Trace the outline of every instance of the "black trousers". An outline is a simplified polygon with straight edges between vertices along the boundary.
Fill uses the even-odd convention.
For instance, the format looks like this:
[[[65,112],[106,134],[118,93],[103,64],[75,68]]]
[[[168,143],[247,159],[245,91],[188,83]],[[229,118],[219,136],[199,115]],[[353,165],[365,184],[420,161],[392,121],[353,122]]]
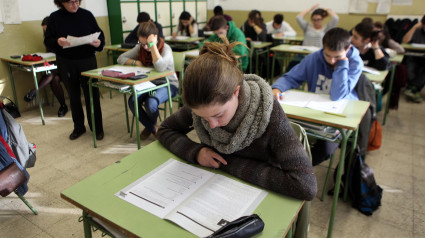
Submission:
[[[81,131],[85,129],[84,122],[84,114],[81,99],[81,87],[83,92],[85,100],[87,119],[91,131],[92,129],[90,99],[88,83],[89,78],[81,76],[82,72],[98,68],[95,56],[84,59],[66,59],[57,55],[57,60],[56,60],[61,77],[65,84],[69,93],[70,99],[70,103],[74,125],[74,130]],[[94,115],[95,117],[96,133],[100,133],[103,132],[102,114],[100,104],[100,96],[98,88],[94,87],[92,90],[93,94]],[[93,80],[94,82],[98,80]]]

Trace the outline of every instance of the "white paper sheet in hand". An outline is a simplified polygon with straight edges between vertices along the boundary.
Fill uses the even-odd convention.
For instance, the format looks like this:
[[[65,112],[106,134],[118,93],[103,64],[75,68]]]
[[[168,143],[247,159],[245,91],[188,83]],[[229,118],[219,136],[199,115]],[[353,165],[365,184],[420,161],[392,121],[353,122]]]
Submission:
[[[90,43],[99,38],[100,32],[97,32],[92,34],[80,37],[69,36],[68,34],[67,39],[67,41],[72,45],[68,46],[64,46],[63,48],[68,48],[82,45]]]

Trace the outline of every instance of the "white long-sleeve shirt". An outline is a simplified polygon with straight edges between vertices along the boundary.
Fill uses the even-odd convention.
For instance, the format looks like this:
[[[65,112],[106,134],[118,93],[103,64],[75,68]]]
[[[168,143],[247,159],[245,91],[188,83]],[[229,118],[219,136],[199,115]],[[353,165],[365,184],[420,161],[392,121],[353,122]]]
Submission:
[[[271,21],[266,23],[267,30],[267,34],[272,34],[272,36],[275,34],[282,33],[283,31],[285,37],[286,36],[296,36],[296,32],[290,25],[290,24],[284,21],[282,23],[280,27],[281,28],[275,29],[273,26],[273,21]]]

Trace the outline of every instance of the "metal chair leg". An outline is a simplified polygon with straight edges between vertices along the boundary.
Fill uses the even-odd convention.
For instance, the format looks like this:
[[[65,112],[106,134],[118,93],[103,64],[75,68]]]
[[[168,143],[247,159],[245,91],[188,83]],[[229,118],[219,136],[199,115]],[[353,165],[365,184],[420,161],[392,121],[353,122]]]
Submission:
[[[38,213],[32,206],[19,192],[15,191],[15,193],[28,207],[34,214],[34,215],[38,215]]]

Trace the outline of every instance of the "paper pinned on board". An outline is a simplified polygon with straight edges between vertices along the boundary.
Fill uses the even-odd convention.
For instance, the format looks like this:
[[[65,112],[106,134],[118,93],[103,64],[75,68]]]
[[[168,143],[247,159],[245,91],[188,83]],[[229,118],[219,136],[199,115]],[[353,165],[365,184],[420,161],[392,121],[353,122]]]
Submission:
[[[68,46],[64,46],[63,48],[69,48],[78,46],[90,43],[99,38],[100,32],[95,32],[97,33],[92,33],[92,34],[80,37],[76,37],[68,35],[66,39],[72,45]]]

